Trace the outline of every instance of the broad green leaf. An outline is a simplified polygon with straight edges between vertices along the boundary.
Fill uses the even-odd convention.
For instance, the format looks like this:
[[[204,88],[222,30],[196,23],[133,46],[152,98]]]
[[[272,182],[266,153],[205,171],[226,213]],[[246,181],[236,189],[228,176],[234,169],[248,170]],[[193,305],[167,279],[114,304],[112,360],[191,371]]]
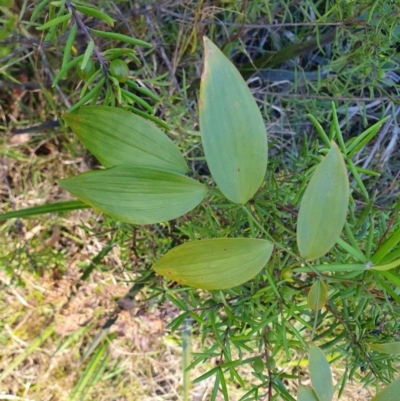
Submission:
[[[247,85],[235,67],[209,39],[204,38],[205,54],[204,68],[201,81],[199,107],[200,127],[205,155],[211,173],[217,184],[224,195],[233,202],[243,204],[253,197],[263,181],[266,172],[268,147],[265,126],[259,109]]]
[[[137,165],[173,171],[184,174],[188,169],[183,156],[175,145],[162,131],[149,121],[132,113],[118,108],[105,106],[87,106],[73,112],[64,114],[63,118],[87,149],[106,167],[110,167],[118,165]]]
[[[328,290],[326,284],[321,280],[323,279],[317,279],[312,285],[308,295],[307,300],[308,307],[312,310],[319,310],[323,308],[326,303],[328,296]]]
[[[388,343],[380,343],[382,344],[376,343],[367,343],[368,347],[375,351],[382,353],[396,355],[396,354],[400,354],[400,342],[392,342]]]
[[[297,401],[319,401],[313,390],[313,389],[307,387],[301,386],[300,385]]]
[[[272,252],[273,244],[266,240],[247,238],[222,238],[188,242],[172,249],[153,265],[153,269],[159,274],[185,285],[209,290],[224,289],[234,287],[244,283],[258,274],[268,261]]]
[[[311,346],[309,356],[309,368],[310,376],[313,388],[317,397],[319,401],[331,401],[333,397],[334,392],[333,385],[332,376],[329,364],[323,352],[320,348],[315,346]]]
[[[388,386],[382,391],[375,396],[371,401],[397,401],[399,400],[400,388],[400,378],[398,378]]]
[[[345,223],[349,199],[349,183],[347,175],[346,168],[342,155],[337,145],[332,141],[331,148],[326,156],[321,162],[313,174],[303,196],[300,206],[297,227],[297,241],[299,250],[302,257],[308,260],[313,260],[323,256],[328,252],[337,241]]]
[[[0,214],[0,220],[3,220],[13,218],[24,218],[42,214],[51,213],[64,212],[68,211],[81,209],[90,208],[90,206],[80,201],[67,201],[63,202],[59,202],[41,205],[14,211],[2,214]]]
[[[207,191],[206,187],[192,179],[176,173],[150,168],[135,166],[116,166],[109,169],[92,171],[87,172],[75,177],[59,181],[59,185],[89,205],[117,219],[128,223],[139,224],[151,224],[174,219],[188,212],[198,205],[204,197]]]

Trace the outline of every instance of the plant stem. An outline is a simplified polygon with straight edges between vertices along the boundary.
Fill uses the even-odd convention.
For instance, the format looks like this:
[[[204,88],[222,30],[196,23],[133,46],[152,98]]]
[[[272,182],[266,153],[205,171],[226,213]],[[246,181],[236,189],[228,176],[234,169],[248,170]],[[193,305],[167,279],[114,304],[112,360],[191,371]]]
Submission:
[[[78,26],[83,32],[85,36],[88,40],[89,41],[93,40],[91,36],[88,28],[85,24],[82,19],[73,6],[71,2],[71,0],[66,0],[66,5],[68,10],[72,13],[73,17],[76,22]],[[96,44],[93,51],[101,66],[106,77],[108,76],[108,67],[106,62],[104,58],[98,48]]]

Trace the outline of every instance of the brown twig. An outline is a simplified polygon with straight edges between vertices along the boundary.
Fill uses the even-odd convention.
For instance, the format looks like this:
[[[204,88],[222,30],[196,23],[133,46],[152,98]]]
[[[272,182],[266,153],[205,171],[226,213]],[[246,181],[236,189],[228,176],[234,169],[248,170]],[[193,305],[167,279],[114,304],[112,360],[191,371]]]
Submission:
[[[264,401],[271,401],[272,399],[272,380],[273,380],[272,376],[272,372],[268,367],[268,375],[269,379],[268,384],[268,391],[265,397],[264,396]],[[265,358],[267,362],[269,358],[268,347],[267,330],[267,326],[265,326],[263,330],[263,338],[264,344]]]

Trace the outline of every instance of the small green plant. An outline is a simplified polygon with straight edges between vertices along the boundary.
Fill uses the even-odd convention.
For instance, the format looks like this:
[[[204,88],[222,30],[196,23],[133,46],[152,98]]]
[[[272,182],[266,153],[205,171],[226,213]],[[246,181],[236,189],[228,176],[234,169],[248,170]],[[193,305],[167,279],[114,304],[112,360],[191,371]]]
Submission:
[[[176,330],[188,316],[204,327],[203,336],[212,331],[216,344],[194,360],[187,370],[210,357],[219,355],[219,365],[197,379],[197,382],[215,374],[214,401],[220,389],[225,400],[229,399],[225,376],[246,387],[236,369],[250,362],[259,381],[240,400],[260,399],[261,389],[266,388],[270,400],[273,391],[285,400],[294,400],[283,384],[284,374],[278,371],[279,363],[274,359],[279,345],[266,353],[265,363],[260,357],[242,358],[242,353],[253,349],[246,344],[256,336],[266,350],[280,338],[279,346],[289,357],[289,349],[310,349],[310,372],[313,389],[300,389],[299,400],[332,401],[334,392],[329,365],[322,350],[304,341],[305,330],[311,333],[310,341],[326,338],[340,323],[345,326],[345,336],[338,335],[333,344],[324,343],[325,348],[331,348],[352,333],[341,319],[333,302],[340,294],[329,289],[328,282],[352,283],[356,292],[358,280],[381,280],[380,273],[393,284],[398,285],[398,277],[389,271],[400,267],[399,251],[400,229],[396,230],[374,249],[375,228],[366,208],[364,214],[355,219],[353,190],[356,184],[368,205],[371,201],[359,174],[375,174],[355,166],[352,157],[373,139],[384,120],[380,121],[357,137],[344,142],[333,104],[331,131],[327,134],[314,118],[310,117],[324,145],[313,158],[314,163],[302,176],[298,193],[286,203],[294,207],[300,202],[298,217],[289,228],[278,221],[270,222],[263,196],[268,196],[268,191],[280,191],[270,171],[267,176],[268,146],[264,123],[258,107],[242,77],[233,65],[211,41],[205,38],[205,60],[199,99],[200,126],[205,157],[214,181],[200,177],[190,171],[185,160],[173,142],[150,121],[128,111],[105,105],[76,108],[62,117],[89,151],[95,155],[104,168],[59,181],[59,185],[81,200],[3,214],[1,219],[90,206],[122,221],[133,224],[155,224],[178,218],[196,208],[204,208],[210,217],[218,207],[241,216],[238,222],[231,221],[231,234],[189,241],[170,250],[153,265],[153,270],[172,281],[166,281],[165,297],[176,304],[183,312],[170,326]],[[199,295],[192,295],[185,304],[173,291],[182,291],[173,282],[210,291],[201,310],[197,310]],[[284,315],[274,323],[277,336],[269,335],[270,315],[274,309],[288,307],[296,321],[285,320]],[[272,224],[279,225],[298,245],[298,250],[290,248],[265,227]],[[295,280],[296,273],[307,273],[313,278],[308,295],[298,287],[292,288],[286,284]],[[333,330],[323,336],[315,332],[328,313],[318,313],[324,306],[334,319]],[[351,337],[347,344],[357,344],[358,358],[370,359],[363,337],[360,332],[356,338]],[[366,222],[364,251],[354,234]],[[336,260],[328,254],[337,245],[346,251]],[[385,283],[384,289],[398,302],[399,295]],[[72,16],[61,13],[59,23],[67,21]],[[351,355],[352,351],[340,345],[343,355]],[[119,71],[113,71],[119,84],[127,77],[117,76]],[[391,354],[398,352],[398,342],[394,341]],[[250,229],[241,230],[245,218]],[[348,243],[339,237],[344,229]],[[371,349],[382,353],[382,348],[371,345]],[[355,183],[349,186],[348,171]],[[343,379],[339,393],[343,390],[347,379]],[[296,303],[291,296],[293,291],[297,293]],[[207,312],[222,309],[224,314]],[[302,330],[296,329],[297,323],[302,323]],[[351,319],[357,319],[355,310]],[[391,380],[393,371],[388,369]]]
[[[44,32],[44,44],[57,46],[60,37],[66,36],[61,66],[53,81],[53,88],[76,71],[84,83],[79,95],[79,99],[69,110],[74,110],[85,104],[95,104],[100,102],[105,105],[115,106],[116,104],[141,116],[161,125],[165,129],[166,125],[153,115],[153,108],[147,101],[143,99],[143,95],[158,103],[159,99],[152,91],[130,79],[130,71],[128,63],[132,61],[137,67],[141,64],[136,51],[125,46],[139,46],[151,50],[152,44],[125,34],[103,31],[89,28],[84,22],[84,18],[91,17],[104,22],[112,28],[115,21],[106,13],[92,5],[88,6],[82,2],[42,0],[35,8],[31,18],[31,22],[39,32]],[[108,48],[107,50],[101,51],[95,42],[101,38],[117,42],[118,46]],[[82,34],[87,42],[86,48],[82,54],[78,54],[76,47],[76,40],[78,32]],[[48,20],[42,24],[37,23],[42,10],[48,6]]]

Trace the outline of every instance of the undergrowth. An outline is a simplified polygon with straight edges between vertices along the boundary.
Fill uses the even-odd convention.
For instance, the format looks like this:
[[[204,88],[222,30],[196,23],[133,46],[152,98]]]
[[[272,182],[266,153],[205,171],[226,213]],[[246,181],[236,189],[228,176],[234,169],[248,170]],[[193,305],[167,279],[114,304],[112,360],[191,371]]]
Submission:
[[[191,239],[263,235],[258,223],[261,219],[273,237],[296,253],[292,229],[297,215],[296,196],[304,183],[304,174],[315,162],[320,140],[307,117],[311,113],[328,132],[332,117],[331,102],[335,101],[340,125],[346,142],[384,117],[389,117],[374,139],[352,159],[358,167],[375,173],[360,171],[367,196],[357,182],[351,182],[354,201],[342,239],[371,254],[399,228],[399,182],[398,133],[400,62],[400,14],[394,1],[296,2],[235,1],[207,2],[93,2],[96,8],[116,20],[111,29],[101,20],[80,14],[86,27],[121,33],[153,44],[153,49],[135,48],[140,66],[125,56],[134,82],[149,92],[132,91],[151,107],[119,101],[118,84],[99,92],[95,100],[102,103],[110,100],[168,123],[168,135],[179,146],[199,180],[209,181],[210,175],[201,149],[196,110],[201,66],[201,36],[208,35],[238,67],[249,84],[265,118],[270,147],[268,171],[265,182],[246,212],[243,208],[232,208],[215,190],[205,203],[189,215],[167,223],[148,226],[131,226],[87,210],[1,222],[0,266],[1,272],[0,329],[1,393],[30,399],[167,400],[187,399],[190,385],[192,399],[295,399],[299,383],[306,382],[306,353],[311,339],[323,349],[334,367],[338,393],[350,392],[350,399],[357,399],[350,382],[379,390],[395,379],[399,356],[382,354],[369,349],[366,343],[386,343],[399,340],[399,293],[398,268],[391,275],[366,272],[354,278],[328,274],[329,302],[319,314],[307,308],[306,297],[314,275],[292,272],[299,265],[295,257],[277,250],[265,271],[268,285],[259,277],[231,291],[202,292],[176,285],[150,273],[152,264],[169,249]],[[35,29],[52,18],[48,2],[41,2],[34,22],[30,21],[36,6],[24,0],[10,7],[0,1],[2,31],[0,55],[1,120],[2,213],[45,203],[72,199],[54,181],[99,166],[57,117],[79,101],[83,84],[74,67],[52,88],[53,79],[60,70],[71,25],[43,34]],[[355,261],[349,250],[337,245],[329,256],[329,262],[348,263]],[[84,54],[89,40],[79,29],[71,50],[71,58]],[[103,52],[118,46],[114,40],[95,37],[96,47]],[[256,372],[253,363],[260,355],[264,361],[275,360],[264,372]],[[189,368],[190,381],[180,366],[181,357]],[[90,352],[86,352],[100,332],[101,340]],[[138,281],[141,289],[128,290]],[[188,352],[188,335],[194,351]],[[103,67],[94,55],[97,69]]]

